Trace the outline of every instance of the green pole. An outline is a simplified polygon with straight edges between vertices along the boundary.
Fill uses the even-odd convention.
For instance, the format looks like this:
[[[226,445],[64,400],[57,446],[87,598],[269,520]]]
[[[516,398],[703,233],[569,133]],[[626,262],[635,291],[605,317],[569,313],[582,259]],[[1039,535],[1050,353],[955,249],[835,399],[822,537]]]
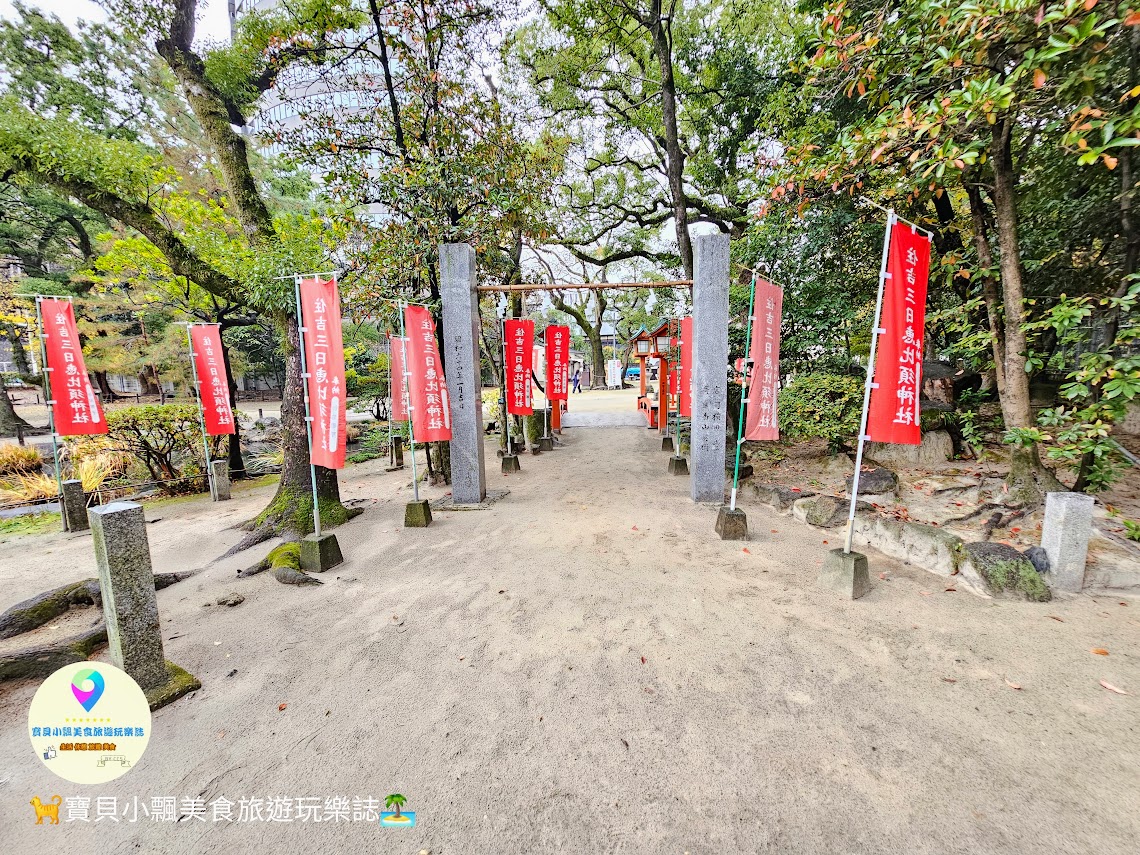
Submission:
[[[750,382],[752,331],[753,316],[756,281],[756,274],[754,273],[751,284],[747,327],[745,356],[743,362],[745,378],[749,385],[742,384],[741,400],[739,412],[733,480],[730,503],[730,510],[735,510],[740,466],[741,448],[743,441],[743,434],[745,409],[751,389]]]
[[[52,443],[54,468],[58,492],[58,503],[64,532],[69,530],[62,492],[62,479],[57,436],[54,417],[54,408],[52,398],[52,385],[48,375],[51,370],[47,364],[45,339],[46,335],[41,303],[44,298],[40,296],[36,296],[37,323],[39,328],[40,349],[41,357],[41,373],[43,384],[44,400],[47,405]]]

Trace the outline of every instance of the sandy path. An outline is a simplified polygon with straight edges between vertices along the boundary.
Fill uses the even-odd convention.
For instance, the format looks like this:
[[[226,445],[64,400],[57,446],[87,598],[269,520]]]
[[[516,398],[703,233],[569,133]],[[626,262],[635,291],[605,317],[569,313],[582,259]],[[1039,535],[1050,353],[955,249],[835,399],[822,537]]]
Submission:
[[[489,510],[439,514],[431,530],[404,530],[399,526],[408,480],[373,463],[349,470],[345,498],[374,497],[377,503],[338,533],[349,562],[327,575],[321,588],[295,589],[264,576],[235,581],[232,574],[264,551],[212,565],[197,578],[158,593],[169,657],[201,677],[204,689],[156,714],[148,755],[127,777],[98,789],[60,783],[32,757],[24,729],[33,683],[0,688],[0,808],[7,851],[197,852],[588,853],[884,852],[895,853],[1129,852],[1140,834],[1140,662],[1140,605],[1080,595],[1041,606],[945,593],[938,577],[873,556],[874,592],[858,602],[841,602],[813,587],[825,536],[752,507],[750,554],[713,536],[714,510],[689,502],[686,479],[668,477],[656,434],[641,428],[567,429],[565,449],[523,460],[520,476],[489,475],[490,486],[512,492]],[[369,823],[89,823],[37,827],[28,801],[32,795],[206,798],[375,796],[399,791],[419,817],[414,830],[381,829]],[[92,573],[86,540],[63,536],[0,545],[5,605],[65,577]],[[151,531],[157,571],[199,567],[238,537],[210,522],[215,509],[201,501],[163,509]],[[264,502],[264,488],[225,508],[235,521]],[[247,596],[237,609],[201,605],[232,589]],[[1100,678],[1134,692],[1126,698],[1101,689]]]

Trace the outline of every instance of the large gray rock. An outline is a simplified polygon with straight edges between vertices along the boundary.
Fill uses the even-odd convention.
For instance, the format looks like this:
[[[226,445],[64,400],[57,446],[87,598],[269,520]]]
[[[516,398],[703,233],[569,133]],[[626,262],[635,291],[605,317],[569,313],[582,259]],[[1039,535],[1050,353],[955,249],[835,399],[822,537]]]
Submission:
[[[1020,551],[1006,544],[987,542],[965,543],[964,550],[971,563],[987,584],[992,593],[1007,593],[1019,595],[1033,601],[1047,601],[1051,599],[1051,594],[1032,564]]]
[[[812,498],[800,499],[793,504],[793,514],[796,518],[813,526],[825,528],[832,528],[846,524],[849,508],[849,501],[838,497],[830,496],[819,496]],[[860,501],[857,505],[856,512],[873,510],[871,506],[865,502]]]
[[[890,495],[897,495],[898,487],[898,476],[892,471],[882,467],[878,467],[869,471],[860,472],[859,487],[859,494],[879,496]],[[852,492],[854,473],[846,479],[846,491],[849,496]]]
[[[798,490],[777,485],[764,485],[752,485],[751,489],[755,497],[760,503],[768,505],[781,512],[786,512],[790,510],[795,502],[801,499],[811,498],[817,494],[813,491],[807,490]]]
[[[927,431],[919,446],[878,443],[869,443],[866,447],[864,453],[865,458],[887,466],[903,466],[924,467],[937,466],[953,458],[953,443],[949,433],[943,430]]]
[[[989,596],[989,587],[968,560],[961,539],[940,528],[915,522],[905,522],[890,516],[858,513],[855,518],[853,542],[874,547],[885,554],[932,573],[946,577],[954,577],[955,585],[983,596]]]

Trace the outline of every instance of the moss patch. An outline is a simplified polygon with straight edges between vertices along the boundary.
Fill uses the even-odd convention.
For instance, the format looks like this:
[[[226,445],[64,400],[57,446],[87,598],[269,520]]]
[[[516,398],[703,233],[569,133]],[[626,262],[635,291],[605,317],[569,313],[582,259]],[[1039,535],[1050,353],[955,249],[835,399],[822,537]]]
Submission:
[[[37,535],[62,531],[62,522],[60,513],[46,512],[44,513],[25,514],[9,518],[0,519],[0,537]]]
[[[289,542],[280,545],[271,550],[265,559],[269,568],[274,569],[282,567],[298,570],[300,569],[300,544],[296,542]]]
[[[144,693],[152,711],[166,705],[187,694],[201,688],[201,682],[188,672],[168,660],[166,664],[168,679],[166,683]]]
[[[1051,593],[1032,564],[1028,560],[997,561],[982,565],[980,569],[983,576],[995,591],[1019,592],[1031,601],[1042,602],[1051,600]]]

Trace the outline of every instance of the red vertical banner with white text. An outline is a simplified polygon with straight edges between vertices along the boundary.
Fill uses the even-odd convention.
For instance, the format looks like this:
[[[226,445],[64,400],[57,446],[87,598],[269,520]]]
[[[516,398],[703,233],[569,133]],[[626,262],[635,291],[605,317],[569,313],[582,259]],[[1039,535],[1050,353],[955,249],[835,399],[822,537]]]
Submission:
[[[693,331],[693,319],[690,315],[681,319],[681,360],[679,366],[679,416],[685,418],[691,418],[692,390]]]
[[[779,359],[782,305],[782,289],[763,280],[758,280],[756,285],[750,354],[752,366],[748,389],[747,417],[744,438],[748,440],[779,440],[777,401],[779,386]]]
[[[408,340],[409,403],[414,441],[424,443],[450,440],[452,435],[449,394],[435,335],[435,323],[427,307],[408,305],[404,309],[406,333]]]
[[[521,319],[509,319],[504,322],[507,366],[507,395],[508,413],[514,415],[529,415],[533,413],[530,379],[532,369],[534,321]]]
[[[96,396],[86,369],[71,302],[64,299],[44,298],[40,302],[47,366],[50,371],[51,406],[56,434],[63,436],[105,434],[108,430],[99,400]]]
[[[312,431],[311,463],[333,469],[343,468],[345,463],[346,403],[345,372],[340,301],[336,280],[314,278],[300,281],[300,294],[304,345],[308,375],[307,384]]]
[[[547,399],[552,400],[568,400],[569,353],[570,331],[568,326],[547,326],[544,334],[545,340]]]
[[[920,404],[924,327],[931,240],[907,224],[895,223],[891,229],[883,303],[880,315],[880,328],[867,423],[867,434],[872,442],[917,445],[921,443]]]
[[[404,422],[409,420],[407,377],[405,375],[404,354],[408,339],[405,337],[389,336],[389,362],[390,376],[391,420],[395,422]]]
[[[228,380],[222,354],[220,326],[216,324],[197,324],[189,326],[193,356],[198,382],[198,389],[206,431],[211,436],[235,433],[234,420],[229,398]]]

